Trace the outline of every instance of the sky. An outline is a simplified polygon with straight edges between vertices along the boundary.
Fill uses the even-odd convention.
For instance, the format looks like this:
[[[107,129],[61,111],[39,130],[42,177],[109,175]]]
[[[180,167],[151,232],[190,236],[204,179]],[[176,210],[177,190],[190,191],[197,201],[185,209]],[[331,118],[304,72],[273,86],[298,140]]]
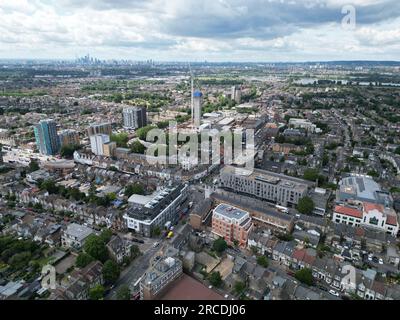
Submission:
[[[88,54],[101,59],[116,59],[170,61],[211,61],[276,62],[350,60],[400,60],[400,0],[142,0],[0,0],[0,58],[31,59],[71,59]]]

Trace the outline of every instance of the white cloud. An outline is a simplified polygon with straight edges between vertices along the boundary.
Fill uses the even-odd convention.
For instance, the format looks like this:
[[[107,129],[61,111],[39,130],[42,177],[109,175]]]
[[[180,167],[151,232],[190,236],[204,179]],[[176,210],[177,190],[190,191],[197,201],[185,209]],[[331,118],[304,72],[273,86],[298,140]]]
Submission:
[[[400,15],[400,5],[398,1],[390,0],[237,0],[171,0],[166,2],[161,0],[138,1],[124,0],[87,0],[83,6],[81,0],[0,0],[0,57],[19,57],[72,58],[77,54],[89,52],[104,58],[130,58],[179,59],[184,60],[188,58],[226,60],[232,59],[251,60],[259,59],[263,60],[346,59],[379,58],[399,59],[397,49],[400,38],[400,20],[395,17]],[[358,26],[354,32],[341,29],[341,5],[352,4],[356,6]]]

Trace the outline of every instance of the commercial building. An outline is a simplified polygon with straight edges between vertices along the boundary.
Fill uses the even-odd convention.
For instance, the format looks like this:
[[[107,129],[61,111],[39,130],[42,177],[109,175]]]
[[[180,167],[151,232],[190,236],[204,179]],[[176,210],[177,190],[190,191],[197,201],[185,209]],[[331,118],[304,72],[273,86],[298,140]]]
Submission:
[[[198,127],[200,126],[201,122],[201,112],[203,100],[203,94],[199,91],[195,91],[193,94],[193,103],[192,120],[195,126]]]
[[[94,233],[94,231],[90,228],[83,225],[81,225],[74,223],[70,223],[65,231],[62,233],[61,240],[62,246],[67,248],[71,248],[80,249],[83,245],[88,236]]]
[[[240,193],[246,194],[274,203],[285,206],[295,206],[301,198],[307,195],[308,188],[313,184],[307,181],[300,179],[259,169],[253,169],[252,171],[242,170],[239,172],[240,169],[232,166],[225,166],[220,173],[220,187]]]
[[[133,129],[137,129],[143,127],[147,125],[147,109],[144,107],[127,107],[123,109],[123,123],[125,128]]]
[[[223,237],[229,245],[233,245],[236,241],[240,247],[246,247],[247,243],[248,235],[252,227],[251,218],[249,212],[240,209],[230,205],[226,204],[220,204],[213,210],[212,221],[212,232],[218,236]]]
[[[368,202],[364,202],[358,206],[336,205],[334,209],[332,221],[336,223],[342,223],[348,225],[357,227],[362,226],[379,230],[396,237],[399,230],[399,225],[396,212],[390,208],[386,208],[382,205]]]
[[[141,197],[133,204],[131,206],[123,217],[126,223],[128,229],[135,230],[135,232],[142,234],[145,236],[150,237],[154,228],[158,227],[158,228],[163,229],[167,222],[174,224],[179,220],[179,215],[183,209],[183,204],[187,198],[188,192],[188,186],[183,184],[175,186],[162,189],[153,196],[146,199],[146,197]]]
[[[45,120],[41,120],[34,128],[34,132],[37,146],[40,153],[44,155],[56,155],[60,148],[60,142],[59,138],[57,134],[57,126],[55,121],[51,119],[47,119]]]
[[[75,130],[67,129],[60,132],[59,133],[59,137],[61,146],[68,146],[79,145],[80,143],[79,137],[79,133]]]
[[[168,257],[156,256],[154,260],[153,264],[145,274],[143,278],[140,283],[140,294],[141,300],[150,300],[157,299],[161,295],[169,288],[172,283],[182,275],[183,271],[182,262],[175,257]]]
[[[368,202],[372,203],[381,204],[387,207],[391,207],[393,204],[393,200],[389,192],[383,191],[378,183],[375,182],[370,176],[355,174],[351,174],[350,176],[342,179],[339,183],[339,189],[337,192],[337,202]]]
[[[110,142],[110,136],[105,134],[96,134],[91,136],[90,135],[91,151],[96,155],[104,155],[104,145]]]
[[[289,120],[289,127],[292,128],[299,129],[303,129],[311,133],[319,131],[319,130],[316,125],[305,119],[292,118],[290,119]]]
[[[91,124],[88,129],[88,133],[89,137],[98,134],[102,134],[111,135],[112,131],[112,128],[111,123],[100,123],[98,124]]]
[[[245,211],[249,213],[255,226],[265,227],[286,233],[292,231],[294,224],[294,217],[279,211],[275,208],[267,205],[264,201],[226,191],[219,191],[211,194],[210,196],[213,201],[218,204],[227,204],[229,205]]]

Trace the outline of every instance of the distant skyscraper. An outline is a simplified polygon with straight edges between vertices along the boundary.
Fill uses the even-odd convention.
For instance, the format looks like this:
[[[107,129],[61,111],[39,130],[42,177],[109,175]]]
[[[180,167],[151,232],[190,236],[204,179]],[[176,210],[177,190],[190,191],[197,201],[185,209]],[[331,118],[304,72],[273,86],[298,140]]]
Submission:
[[[79,134],[76,130],[67,129],[60,132],[59,133],[59,137],[61,146],[74,145],[80,145]]]
[[[192,119],[195,126],[199,127],[201,123],[201,111],[203,99],[203,94],[199,91],[195,91],[193,94],[193,106]]]
[[[60,147],[60,142],[59,138],[57,134],[56,123],[53,119],[48,119],[46,120],[42,120],[34,127],[34,131],[36,142],[38,148],[40,153],[46,155],[55,155],[59,151]]]
[[[104,144],[106,144],[110,142],[110,136],[105,134],[97,134],[90,136],[91,150],[95,155],[104,155]]]
[[[128,107],[123,109],[123,119],[124,127],[126,128],[133,129],[137,129],[143,127],[147,125],[147,109],[144,107]]]
[[[97,124],[91,124],[89,128],[88,129],[88,133],[89,137],[96,134],[102,134],[111,135],[112,131],[112,128],[111,123],[101,123]]]

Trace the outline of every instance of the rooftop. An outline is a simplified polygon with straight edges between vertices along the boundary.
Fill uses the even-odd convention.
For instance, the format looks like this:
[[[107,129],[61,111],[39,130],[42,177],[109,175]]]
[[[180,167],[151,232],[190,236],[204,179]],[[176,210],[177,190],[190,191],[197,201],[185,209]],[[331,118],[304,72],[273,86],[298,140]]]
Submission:
[[[379,184],[374,181],[371,177],[363,175],[352,174],[351,176],[342,179],[340,183],[340,193],[352,195],[354,198],[358,198],[363,200],[372,202],[377,203],[381,203],[387,205],[391,202],[390,195],[382,190]]]
[[[355,208],[345,206],[337,205],[334,210],[335,212],[349,216],[355,217],[361,219],[363,216],[363,212]]]
[[[232,219],[239,220],[249,215],[249,213],[245,211],[230,205],[226,204],[219,204],[213,211],[230,219]]]
[[[152,221],[159,214],[173,201],[180,196],[181,192],[185,187],[185,185],[181,184],[180,185],[169,187],[162,190],[149,202],[145,201],[148,199],[136,198],[135,199],[142,203],[147,202],[144,204],[136,203],[128,210],[127,215],[132,218],[144,221]]]
[[[70,223],[72,224],[69,224],[66,231],[65,232],[70,236],[78,238],[79,240],[83,240],[84,239],[88,236],[93,233],[93,230],[90,228],[83,225],[81,225],[74,223]]]
[[[181,278],[161,297],[160,296],[160,300],[223,300],[223,297],[214,291],[206,287],[202,283],[187,275],[183,274]]]
[[[232,174],[240,176],[244,176],[248,179],[259,181],[265,183],[271,184],[290,189],[295,189],[301,192],[307,190],[309,186],[313,185],[313,182],[312,182],[297,178],[260,169],[254,169],[251,171],[242,168],[238,168],[231,166],[225,166],[221,171],[221,175],[226,174]]]

